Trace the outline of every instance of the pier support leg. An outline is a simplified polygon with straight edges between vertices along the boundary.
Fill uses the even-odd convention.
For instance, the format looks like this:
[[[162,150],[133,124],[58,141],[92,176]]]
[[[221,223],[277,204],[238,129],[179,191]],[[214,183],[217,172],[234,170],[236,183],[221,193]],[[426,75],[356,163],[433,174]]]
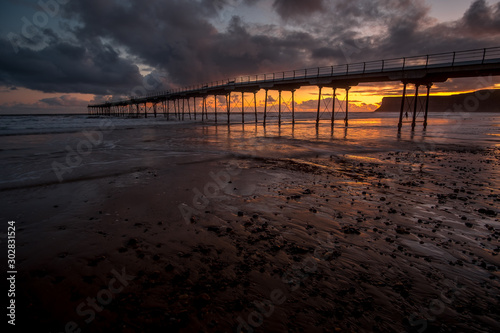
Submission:
[[[295,125],[295,97],[294,99],[295,94],[295,90],[293,90],[291,91],[292,95],[292,125]]]
[[[346,89],[346,103],[345,108],[346,112],[344,121],[345,123],[345,127],[348,127],[349,113],[349,90],[352,88],[348,87]]]
[[[203,97],[202,106],[202,121],[204,121],[205,117],[204,119],[206,112],[206,96]]]
[[[214,111],[215,123],[217,123],[217,103],[218,105],[217,100],[217,95],[214,95]]]
[[[317,108],[316,125],[316,127],[319,127],[320,117],[321,100],[322,96],[322,88],[320,85],[319,88],[318,101]]]
[[[414,107],[412,123],[411,128],[412,126],[412,131],[414,131],[416,124],[416,119],[418,104],[419,89],[419,85],[417,84],[415,84],[415,96]]]
[[[148,117],[147,112],[147,103],[144,103],[144,110],[145,118],[147,118]]]
[[[167,120],[169,120],[170,112],[170,102],[168,99],[166,102],[167,111],[167,115],[165,116],[167,116]]]
[[[196,103],[196,97],[194,97],[193,106],[194,120],[197,120],[197,116]]]
[[[400,111],[400,113],[398,125],[398,132],[400,132],[402,127],[403,116],[406,99],[407,83],[403,81],[404,85],[402,99]]]
[[[183,100],[182,107],[182,119],[184,122],[185,114],[185,100],[183,97],[182,102]]]
[[[267,109],[268,93],[268,89],[265,89],[265,97],[264,114],[263,124],[264,126],[266,125],[267,113]]]
[[[157,118],[157,103],[154,103],[153,106],[154,113],[154,117]]]
[[[278,116],[278,124],[280,127],[281,123],[281,112],[282,96],[282,90],[279,90],[279,106],[278,111],[279,109]]]
[[[241,95],[241,103],[242,119],[242,124],[246,123],[245,122],[244,115],[245,102],[244,97],[244,92],[242,92]]]
[[[227,123],[229,126],[230,122],[230,117],[231,101],[231,93],[227,93],[229,94],[226,94],[226,99]]]
[[[188,98],[187,101],[188,113],[190,121],[192,119],[191,117],[190,102],[190,98]]]
[[[255,123],[258,124],[257,108],[256,92],[254,92],[254,109],[255,119]]]
[[[429,105],[430,95],[430,90],[432,86],[432,83],[428,83],[430,84],[427,84],[427,88],[426,105],[424,119],[424,124],[423,122],[424,129],[426,129],[428,122],[427,124],[428,116]]]
[[[335,117],[336,99],[336,88],[333,88],[333,95],[332,108],[331,125],[332,130],[334,126]]]

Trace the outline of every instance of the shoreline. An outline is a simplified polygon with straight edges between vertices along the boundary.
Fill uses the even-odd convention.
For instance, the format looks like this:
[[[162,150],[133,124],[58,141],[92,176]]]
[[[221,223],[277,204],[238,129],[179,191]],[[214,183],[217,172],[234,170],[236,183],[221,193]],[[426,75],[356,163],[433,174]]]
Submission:
[[[193,195],[189,188],[213,182],[202,170],[225,168],[229,161],[183,164],[181,173],[186,171],[199,172],[205,180],[195,178],[190,185],[172,179],[171,171],[149,170],[142,174],[147,180],[137,187],[120,189],[95,207],[71,216],[72,224],[58,222],[43,227],[62,244],[71,238],[74,244],[63,251],[59,246],[37,250],[43,269],[30,271],[30,282],[24,281],[25,291],[58,289],[62,298],[54,309],[59,321],[62,308],[75,309],[87,295],[96,295],[109,278],[111,269],[120,270],[123,266],[128,274],[135,276],[127,288],[89,326],[94,331],[106,331],[115,326],[118,314],[130,331],[164,328],[175,331],[233,331],[243,317],[248,324],[250,315],[280,290],[284,306],[276,304],[272,316],[263,318],[262,329],[281,331],[295,327],[320,332],[327,327],[363,331],[400,331],[420,321],[409,321],[414,311],[422,321],[426,303],[436,299],[446,306],[436,322],[426,318],[428,327],[452,327],[471,331],[498,330],[498,317],[492,307],[499,282],[498,236],[500,232],[498,219],[479,213],[479,209],[492,208],[499,199],[480,194],[480,187],[471,191],[477,199],[464,201],[458,184],[435,184],[426,177],[422,178],[429,187],[408,182],[382,183],[371,175],[383,171],[382,167],[352,160],[341,161],[334,172],[284,160],[242,161],[242,172],[233,178],[224,195],[209,200],[209,204],[187,224],[178,211],[176,203],[188,203]],[[446,161],[450,170],[457,167],[452,158],[468,159],[487,156],[480,153],[442,153],[421,158],[425,166],[438,156]],[[69,310],[66,318],[81,321],[82,317]],[[440,188],[447,190],[437,196],[427,194]],[[162,205],[163,200],[175,200],[173,205]],[[481,315],[469,312],[472,304]],[[74,267],[71,271],[66,271],[64,262]],[[404,173],[398,176],[405,180],[412,175]],[[30,292],[31,305],[38,298]],[[40,313],[42,309],[35,307],[29,313]],[[166,192],[167,188],[178,190],[174,194]],[[404,154],[400,154],[403,163],[408,161]],[[38,319],[45,323],[50,316]],[[499,152],[495,151],[497,167]],[[469,243],[475,237],[482,240]],[[317,323],[312,330],[311,320]]]
[[[425,331],[494,332],[500,329],[500,317],[495,310],[500,296],[500,226],[498,206],[500,199],[500,148],[479,144],[435,143],[422,146],[418,139],[377,146],[364,142],[361,150],[341,138],[323,142],[309,141],[299,125],[296,137],[273,137],[274,129],[268,128],[270,137],[247,137],[236,126],[226,133],[214,127],[196,127],[205,137],[198,136],[188,125],[178,133],[163,132],[161,128],[111,132],[108,139],[118,143],[110,158],[105,149],[90,156],[101,163],[131,156],[135,159],[109,165],[109,170],[121,170],[104,177],[0,192],[5,213],[18,221],[18,324],[36,322],[42,330],[63,331],[66,324],[73,322],[83,331],[108,332],[120,326],[123,332],[134,332],[166,330],[174,332],[235,332],[239,325],[243,331],[306,332],[402,332]],[[158,155],[165,142],[171,142],[168,151]]]

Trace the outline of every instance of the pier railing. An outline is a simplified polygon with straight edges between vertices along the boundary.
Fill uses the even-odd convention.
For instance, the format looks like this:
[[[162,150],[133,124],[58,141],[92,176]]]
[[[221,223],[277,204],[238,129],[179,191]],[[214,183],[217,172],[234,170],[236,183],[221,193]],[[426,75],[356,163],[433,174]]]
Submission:
[[[159,97],[163,97],[172,94],[179,94],[200,91],[217,88],[225,88],[233,86],[269,83],[281,81],[289,81],[305,79],[311,79],[325,77],[336,77],[352,75],[360,75],[378,73],[384,73],[394,71],[403,71],[438,68],[446,68],[458,66],[477,65],[500,62],[500,47],[486,48],[462,51],[432,54],[418,56],[397,58],[331,66],[300,69],[263,74],[241,76],[203,84],[188,86],[183,88],[166,91],[159,91],[143,96],[135,96],[130,99],[139,99]]]

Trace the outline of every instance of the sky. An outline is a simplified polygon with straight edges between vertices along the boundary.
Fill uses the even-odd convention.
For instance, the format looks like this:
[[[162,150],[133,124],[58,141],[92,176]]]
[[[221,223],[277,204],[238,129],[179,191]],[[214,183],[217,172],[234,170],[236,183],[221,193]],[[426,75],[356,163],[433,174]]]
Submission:
[[[416,55],[500,46],[500,2],[488,0],[208,0],[2,0],[0,7],[0,114],[33,113],[85,113],[87,105],[100,102],[246,75]],[[359,85],[351,90],[352,111],[374,111],[383,97],[401,94],[401,83]],[[459,79],[435,85],[432,92],[442,94],[494,87],[500,88],[500,79],[495,78],[486,86],[473,79]],[[304,109],[317,98],[317,88],[302,88],[297,93],[297,102]]]

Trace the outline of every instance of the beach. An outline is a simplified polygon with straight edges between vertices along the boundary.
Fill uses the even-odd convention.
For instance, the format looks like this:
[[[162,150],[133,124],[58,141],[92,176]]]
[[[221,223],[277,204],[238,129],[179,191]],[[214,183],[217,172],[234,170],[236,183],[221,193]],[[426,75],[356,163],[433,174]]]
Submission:
[[[16,317],[18,328],[36,324],[42,332],[302,332],[499,332],[500,326],[498,307],[500,296],[500,115],[479,113],[465,115],[432,115],[426,132],[419,125],[413,134],[407,123],[398,136],[396,114],[354,114],[347,129],[338,121],[333,129],[327,120],[318,128],[305,116],[294,126],[286,119],[280,127],[272,118],[269,125],[209,123],[155,119],[120,119],[79,116],[78,121],[70,118],[44,119],[45,126],[30,127],[15,117],[0,131],[1,183],[2,244],[6,244],[7,220],[16,222]]]

